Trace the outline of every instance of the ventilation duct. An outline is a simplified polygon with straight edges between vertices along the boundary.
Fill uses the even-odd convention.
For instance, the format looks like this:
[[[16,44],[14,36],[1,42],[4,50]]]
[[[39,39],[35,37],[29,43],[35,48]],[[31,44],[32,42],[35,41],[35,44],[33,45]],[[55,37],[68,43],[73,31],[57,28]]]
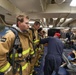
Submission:
[[[61,4],[66,1],[64,0],[56,0],[54,1],[58,4]]]

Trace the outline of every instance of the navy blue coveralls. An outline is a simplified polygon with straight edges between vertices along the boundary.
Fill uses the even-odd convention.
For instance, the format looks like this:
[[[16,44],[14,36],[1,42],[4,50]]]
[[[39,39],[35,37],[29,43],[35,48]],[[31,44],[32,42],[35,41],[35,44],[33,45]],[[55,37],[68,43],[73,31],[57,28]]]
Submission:
[[[42,44],[48,43],[47,56],[46,54],[45,60],[44,71],[44,75],[52,75],[53,71],[55,71],[57,75],[58,71],[59,68],[62,63],[62,54],[64,46],[62,42],[59,38],[55,37],[48,37],[50,38],[41,39],[40,42]]]

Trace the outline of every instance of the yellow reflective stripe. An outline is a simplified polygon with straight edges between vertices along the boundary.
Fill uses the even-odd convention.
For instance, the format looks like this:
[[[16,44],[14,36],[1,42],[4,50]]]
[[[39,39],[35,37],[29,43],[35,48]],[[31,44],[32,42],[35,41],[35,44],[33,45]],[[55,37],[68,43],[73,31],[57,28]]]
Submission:
[[[40,48],[36,48],[36,51],[40,50],[38,49]]]
[[[23,56],[24,55],[30,52],[30,48],[22,52]]]
[[[33,42],[35,43],[35,44],[39,42],[39,40],[37,40]]]
[[[17,54],[16,52],[15,57],[18,57],[18,53]],[[10,57],[11,59],[12,57],[12,53]]]
[[[40,50],[42,50],[42,48],[37,48]]]
[[[2,68],[0,68],[0,72],[4,72],[10,67],[10,63],[8,63]]]
[[[22,54],[23,55],[24,55],[30,52],[30,48],[28,48],[28,49],[23,51]],[[15,57],[18,57],[18,53],[17,54],[16,52]],[[11,59],[12,57],[12,53],[10,57]]]
[[[29,54],[34,54],[34,51],[33,51]]]
[[[27,63],[23,66],[22,67],[22,71],[27,68],[27,67],[29,63]],[[18,67],[18,72],[20,70]]]

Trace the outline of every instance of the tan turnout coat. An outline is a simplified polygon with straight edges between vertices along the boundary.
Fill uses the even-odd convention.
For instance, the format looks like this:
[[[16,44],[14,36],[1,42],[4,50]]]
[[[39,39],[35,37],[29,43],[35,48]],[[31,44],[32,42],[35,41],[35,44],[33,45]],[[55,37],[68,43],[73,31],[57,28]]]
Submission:
[[[8,53],[12,50],[13,42],[14,44],[15,34],[10,30],[6,33],[5,37],[4,35],[3,37],[0,41],[0,69],[5,68],[5,67],[7,64],[8,63],[7,58],[7,53]],[[30,40],[28,32],[24,33],[20,32],[18,32],[20,40],[22,47],[23,51],[25,51],[25,52],[20,59],[24,59],[25,58],[29,55],[31,55],[29,54],[33,52],[32,47],[31,40],[30,42],[29,38]],[[23,68],[22,69],[22,75],[29,75],[30,71],[30,63],[25,61],[20,63],[21,64]],[[7,75],[13,75],[12,71],[11,71],[6,74]],[[17,75],[19,75],[18,71],[16,74]],[[9,68],[9,66],[7,70],[4,71],[6,72]],[[3,41],[2,42],[2,40],[3,40]]]

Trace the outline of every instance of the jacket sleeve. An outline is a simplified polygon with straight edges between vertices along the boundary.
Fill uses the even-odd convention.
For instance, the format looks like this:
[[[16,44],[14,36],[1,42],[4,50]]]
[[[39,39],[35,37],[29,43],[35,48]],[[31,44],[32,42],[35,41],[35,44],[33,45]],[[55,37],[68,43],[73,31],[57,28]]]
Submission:
[[[50,38],[43,38],[45,39],[40,39],[40,44],[43,44],[48,43],[49,39]]]
[[[8,33],[10,32],[7,33],[7,34],[0,39],[0,68],[7,64],[8,60],[7,62],[7,53],[9,53],[9,51],[10,51],[14,41],[15,35],[14,36],[13,32]]]

